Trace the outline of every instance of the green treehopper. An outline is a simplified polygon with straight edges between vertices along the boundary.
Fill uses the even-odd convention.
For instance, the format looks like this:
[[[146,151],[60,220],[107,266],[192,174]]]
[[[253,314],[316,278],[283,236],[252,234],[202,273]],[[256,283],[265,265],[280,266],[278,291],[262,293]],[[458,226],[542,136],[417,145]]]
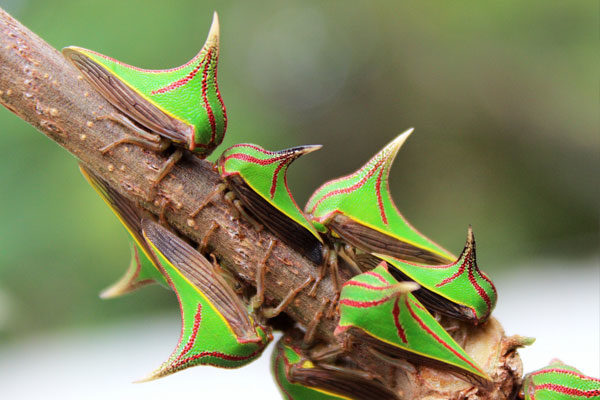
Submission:
[[[475,384],[487,386],[490,380],[486,372],[474,362],[471,358],[426,309],[410,292],[418,288],[415,282],[398,282],[388,271],[387,265],[383,261],[377,268],[354,277],[343,285],[340,300],[340,318],[335,335],[350,335],[350,339],[359,338],[362,343],[368,343],[382,359],[393,362],[396,357],[412,362],[450,371]]]
[[[181,308],[182,332],[176,349],[165,363],[146,379],[155,379],[195,365],[209,365],[227,368],[235,368],[245,365],[257,358],[272,339],[270,328],[263,326],[260,317],[253,314],[205,257],[175,235],[151,220],[131,202],[109,186],[106,182],[92,172],[81,166],[83,174],[116,214],[134,239],[139,259],[121,280],[103,293],[105,297],[112,297],[128,292],[154,280],[164,283],[176,293]]]
[[[104,153],[120,143],[134,143],[157,151],[164,150],[171,142],[188,149],[205,158],[222,142],[227,126],[226,110],[217,83],[217,69],[219,54],[219,26],[217,14],[215,12],[208,37],[200,52],[188,62],[179,67],[162,70],[153,70],[143,69],[129,65],[91,50],[73,46],[63,49],[63,54],[83,75],[92,86],[123,114],[107,117],[123,123],[139,134],[121,139],[101,149]],[[159,172],[155,185],[163,178],[181,156],[181,152],[175,152]]]
[[[393,267],[389,270],[398,280],[416,282],[422,287],[413,293],[429,310],[436,311],[454,318],[472,322],[478,324],[486,321],[495,306],[497,299],[497,292],[494,285],[487,275],[478,268],[475,249],[475,240],[470,226],[469,228],[467,242],[459,258],[453,263],[442,265],[426,265],[412,263],[381,254],[375,255]]]
[[[292,162],[302,155],[319,149],[321,145],[313,145],[301,146],[278,151],[268,151],[257,145],[251,144],[237,144],[225,150],[218,160],[218,171],[235,194],[259,221],[266,226],[278,237],[287,244],[317,264],[322,264],[323,241],[320,235],[308,220],[295,201],[287,185],[287,169]]]
[[[279,340],[272,354],[271,363],[272,373],[283,397],[289,400],[366,400],[399,399],[396,394],[392,392],[376,380],[362,372],[351,370],[331,364],[313,361],[301,347],[301,340],[295,338],[292,332],[285,335]]]
[[[579,370],[565,364],[561,361],[556,359],[551,361],[550,365],[530,373],[525,376],[520,396],[526,400],[587,400],[591,399],[600,400],[600,379],[584,375]]]
[[[410,128],[387,145],[361,168],[352,174],[327,182],[318,188],[307,202],[305,212],[318,230],[324,233],[330,231],[352,245],[369,253],[379,253],[388,255],[404,260],[428,264],[443,264],[455,261],[455,257],[447,251],[423,235],[408,223],[395,206],[389,189],[388,178],[393,161],[399,149],[412,132]]]
[[[160,261],[160,267],[169,284],[176,293],[180,304],[183,328],[178,346],[166,362],[146,379],[155,379],[195,365],[209,365],[226,368],[236,368],[245,365],[259,357],[266,346],[272,339],[270,328],[262,324],[259,318],[249,311],[232,288],[228,285],[205,257],[171,232],[149,219],[143,219],[142,224],[144,237]]]

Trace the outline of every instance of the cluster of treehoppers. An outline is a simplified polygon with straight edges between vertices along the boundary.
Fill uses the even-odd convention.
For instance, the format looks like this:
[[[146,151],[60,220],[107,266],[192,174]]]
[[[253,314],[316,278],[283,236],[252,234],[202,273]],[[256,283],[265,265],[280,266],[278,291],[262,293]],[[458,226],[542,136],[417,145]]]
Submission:
[[[316,323],[302,331],[297,327],[287,329],[272,355],[272,371],[283,396],[295,399],[376,399],[399,398],[373,375],[335,363],[354,340],[369,344],[369,350],[383,361],[408,369],[411,362],[447,370],[472,384],[484,387],[492,380],[439,323],[440,315],[478,325],[484,323],[496,305],[497,293],[492,281],[477,266],[474,236],[469,226],[466,245],[458,258],[414,229],[397,210],[389,191],[388,178],[394,158],[412,130],[406,131],[388,144],[357,171],[319,186],[302,211],[292,197],[285,178],[289,165],[300,156],[321,147],[305,146],[270,152],[255,144],[237,144],[224,151],[216,164],[225,183],[214,193],[223,193],[253,225],[266,227],[280,240],[319,266],[317,278],[309,277],[300,287],[293,289],[280,305],[272,309],[262,305],[264,273],[257,272],[257,292],[249,299],[229,284],[224,274],[200,252],[161,225],[91,171],[82,166],[82,172],[123,223],[133,238],[131,266],[121,280],[102,293],[103,297],[116,297],[149,283],[158,283],[175,291],[181,307],[182,336],[170,358],[147,378],[158,378],[194,365],[210,365],[228,368],[240,367],[259,357],[273,336],[266,320],[279,314],[302,289],[314,291],[323,277],[329,274],[338,295],[329,305],[339,322],[334,333],[341,344],[318,355],[310,345]],[[187,149],[205,158],[222,142],[227,126],[227,113],[216,81],[219,50],[219,28],[216,13],[205,45],[193,59],[179,67],[166,70],[143,70],[95,52],[73,46],[62,51],[87,79],[120,112],[106,117],[130,127],[136,134],[121,139],[101,149],[105,153],[126,142],[161,152],[174,143],[176,148],[153,180],[157,186]],[[600,398],[600,381],[556,361],[548,367],[526,376],[521,393],[526,399]],[[350,278],[343,285],[339,267]]]

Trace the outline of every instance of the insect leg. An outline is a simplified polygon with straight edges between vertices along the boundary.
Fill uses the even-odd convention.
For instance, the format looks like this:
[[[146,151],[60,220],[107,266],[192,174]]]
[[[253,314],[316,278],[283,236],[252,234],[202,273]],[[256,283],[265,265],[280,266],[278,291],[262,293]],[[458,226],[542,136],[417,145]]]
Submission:
[[[227,189],[227,185],[224,183],[220,183],[214,191],[208,195],[206,199],[202,202],[198,208],[191,213],[189,215],[190,218],[195,218],[200,212],[203,209],[213,200],[215,196],[221,193]]]
[[[117,146],[123,144],[133,144],[157,152],[161,152],[169,148],[170,142],[159,135],[151,133],[138,126],[126,116],[122,114],[112,113],[108,115],[97,117],[98,120],[108,119],[120,124],[132,130],[136,135],[128,135],[109,144],[99,149],[102,154],[105,154]],[[158,176],[152,182],[152,188],[155,188],[172,169],[175,164],[182,158],[182,152],[178,148],[167,160],[158,171]]]
[[[382,352],[371,347],[368,347],[368,351],[376,357],[380,359],[385,362],[397,367],[409,373],[413,374],[417,371],[413,364],[403,359],[390,356]]]
[[[294,289],[292,289],[280,303],[277,307],[271,308],[264,308],[262,312],[267,319],[272,318],[276,316],[280,313],[287,308],[288,305],[292,302],[299,292],[300,292],[311,283],[313,282],[314,278],[310,275],[305,282],[298,287]]]
[[[220,228],[220,225],[214,221],[212,221],[211,226],[207,232],[203,237],[200,242],[198,247],[198,251],[203,254],[205,254],[207,250],[208,242],[210,238],[215,231]]]
[[[160,202],[159,223],[163,226],[168,228],[169,227],[168,223],[166,219],[166,213],[167,207],[171,204],[171,200],[169,199],[163,198]]]
[[[329,308],[326,314],[327,318],[333,318],[337,309],[338,309],[338,303],[340,295],[340,293],[337,293],[334,298],[333,301],[331,301]]]
[[[172,169],[176,163],[180,160],[183,155],[182,149],[177,149],[171,154],[166,162],[164,162],[158,172],[157,177],[153,179],[151,187],[156,189],[156,187]]]
[[[338,257],[339,251],[339,244],[335,243],[334,246],[334,251],[329,254],[329,258],[328,262],[332,279],[338,298],[341,291],[339,271]]]
[[[338,252],[339,256],[345,261],[347,265],[351,268],[353,275],[357,275],[363,272],[359,267],[354,258],[354,252],[352,247],[346,244],[345,246],[341,247]]]
[[[329,262],[330,254],[332,251],[329,246],[326,245],[322,247],[323,251],[322,257],[323,261],[319,268],[319,274],[313,285],[310,290],[309,295],[312,297],[314,297],[319,284],[324,277],[326,273],[327,267]]]
[[[246,212],[240,200],[236,198],[234,192],[227,192],[224,197],[226,201],[230,203],[231,205],[235,207],[237,214],[237,218],[243,217],[246,221],[250,223],[259,232],[263,230],[264,226]]]
[[[316,362],[330,363],[335,362],[336,359],[343,354],[347,352],[347,348],[345,343],[341,344],[335,342],[324,346],[321,346],[317,349],[314,348],[310,349],[310,359]]]
[[[323,316],[326,307],[330,300],[326,298],[323,298],[320,306],[317,312],[311,321],[307,326],[305,334],[302,342],[303,346],[310,346],[314,340],[314,336],[316,332],[316,328],[318,324]]]
[[[257,266],[257,269],[255,275],[256,289],[256,293],[251,300],[252,309],[256,310],[261,307],[264,301],[264,282],[266,271],[267,264],[266,266],[267,261],[271,255],[272,251],[275,246],[277,242],[276,240],[271,240],[265,255],[261,261]]]
[[[103,155],[118,145],[126,143],[135,144],[154,151],[163,151],[169,146],[169,142],[165,140],[159,135],[150,133],[137,125],[127,117],[124,114],[112,113],[107,115],[97,117],[96,120],[103,120],[108,119],[124,126],[135,132],[136,136],[129,135],[124,138],[115,141],[99,149]]]

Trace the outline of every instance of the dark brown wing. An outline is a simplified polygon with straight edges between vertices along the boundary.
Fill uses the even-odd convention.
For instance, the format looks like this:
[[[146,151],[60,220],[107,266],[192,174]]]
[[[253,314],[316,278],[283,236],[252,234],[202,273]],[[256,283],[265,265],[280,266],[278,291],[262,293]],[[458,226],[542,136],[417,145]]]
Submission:
[[[280,239],[295,250],[299,252],[313,262],[319,265],[322,263],[322,244],[315,238],[311,232],[285,215],[270,204],[262,197],[253,190],[237,175],[232,175],[227,179],[230,186],[235,194],[249,211],[263,224]]]
[[[464,321],[473,322],[473,314],[471,309],[465,306],[452,302],[446,298],[421,286],[420,288],[411,293],[430,311],[436,311],[444,315]],[[361,270],[366,270],[373,269],[383,261],[379,258],[367,253],[356,255],[357,262]],[[389,265],[388,271],[399,281],[414,281],[401,271],[393,266]]]
[[[235,292],[214,270],[210,262],[201,254],[181,239],[163,227],[151,220],[143,219],[142,226],[144,235],[173,266],[188,280],[201,291],[220,312],[230,325],[239,338],[252,338],[256,335],[254,327],[243,304]]]
[[[347,242],[367,252],[374,253],[385,254],[403,260],[432,265],[442,265],[453,261],[442,256],[411,244],[400,240],[367,227],[342,214],[338,214],[329,222],[328,226]]]
[[[471,373],[454,365],[448,364],[438,360],[421,356],[417,354],[389,345],[370,336],[355,328],[348,329],[348,332],[351,336],[353,341],[357,343],[363,343],[390,359],[396,358],[406,360],[416,365],[422,365],[441,370],[446,371],[474,385],[484,388],[489,388],[490,382],[480,376]]]
[[[81,164],[79,166],[83,175],[90,184],[100,195],[111,208],[132,236],[136,242],[144,251],[149,258],[156,264],[153,254],[143,237],[141,222],[143,218],[147,216],[145,212],[110,186],[104,180]]]
[[[193,133],[192,127],[166,114],[102,66],[75,48],[65,48],[62,53],[76,67],[80,70],[85,77],[98,91],[104,97],[119,110],[149,131],[165,137],[177,143],[185,143],[189,145]]]
[[[468,307],[455,303],[446,298],[423,287],[411,293],[431,312],[436,311],[447,316],[472,323],[474,319],[472,309]],[[390,265],[389,272],[399,281],[414,281],[398,269]]]
[[[319,366],[312,368],[302,368],[295,365],[290,367],[288,378],[290,382],[298,383],[303,385],[321,389],[358,400],[399,400],[398,396],[381,384],[374,380],[366,378],[358,374],[348,371],[323,368]]]

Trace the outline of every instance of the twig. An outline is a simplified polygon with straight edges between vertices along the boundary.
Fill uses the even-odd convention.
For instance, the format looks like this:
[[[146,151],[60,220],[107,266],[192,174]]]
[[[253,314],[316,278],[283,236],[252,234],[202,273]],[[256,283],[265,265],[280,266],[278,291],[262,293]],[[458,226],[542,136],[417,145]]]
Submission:
[[[161,204],[170,204],[165,210],[165,220],[189,241],[209,246],[221,264],[231,271],[245,284],[252,284],[256,266],[262,259],[274,237],[267,231],[257,232],[250,224],[234,217],[235,211],[219,195],[209,201],[193,219],[189,217],[217,188],[221,181],[211,164],[190,155],[186,156],[153,192],[152,181],[166,157],[131,145],[121,145],[104,156],[98,149],[127,134],[128,129],[107,119],[97,119],[116,110],[100,96],[58,52],[0,8],[0,103],[63,147],[122,194],[153,214],[161,215]],[[405,399],[420,398],[426,395],[430,398],[451,399],[457,398],[505,399],[514,397],[521,375],[521,364],[513,346],[508,346],[501,326],[493,320],[480,329],[467,328],[466,348],[496,381],[492,391],[484,393],[470,390],[468,385],[448,374],[420,367],[411,375],[382,363],[359,344],[348,357],[348,362],[379,376],[387,377],[389,386],[395,388]],[[293,250],[282,244],[274,248],[268,261],[270,266],[269,280],[265,284],[266,303],[277,304],[292,288],[300,286],[307,278],[318,274],[318,268]],[[326,277],[319,286],[315,297],[309,296],[306,289],[299,294],[286,311],[293,319],[307,327],[318,312],[323,298],[333,299],[335,292],[330,279]],[[336,321],[325,319],[314,330],[314,340],[330,344],[336,342],[332,334]],[[210,232],[208,243],[201,241]]]

